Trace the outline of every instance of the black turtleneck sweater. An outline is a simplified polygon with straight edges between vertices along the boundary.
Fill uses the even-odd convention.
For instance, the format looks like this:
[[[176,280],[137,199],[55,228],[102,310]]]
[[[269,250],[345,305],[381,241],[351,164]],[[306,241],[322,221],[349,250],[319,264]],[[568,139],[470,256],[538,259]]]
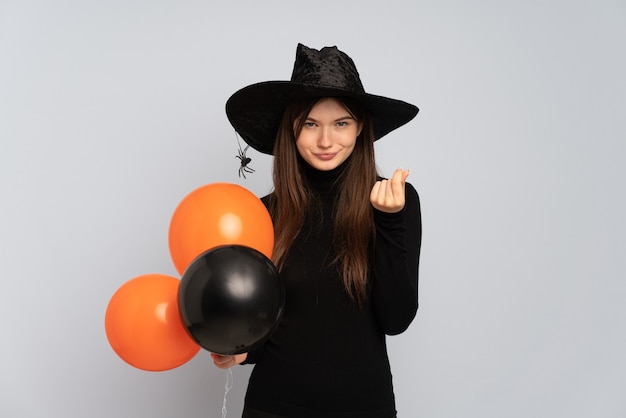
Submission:
[[[384,336],[402,333],[414,319],[418,306],[418,269],[421,239],[421,218],[418,194],[410,184],[406,184],[406,204],[401,212],[391,214],[373,210],[376,228],[375,259],[370,273],[371,291],[365,304],[361,308],[346,295],[340,275],[330,264],[332,258],[333,205],[337,194],[335,184],[342,171],[342,165],[335,170],[323,172],[308,168],[308,179],[321,198],[323,213],[308,218],[289,252],[281,274],[286,290],[286,302],[284,316],[277,329],[262,347],[249,353],[246,363],[256,363],[250,379],[245,403],[246,407],[286,417],[301,418],[392,418],[396,416],[392,379]]]

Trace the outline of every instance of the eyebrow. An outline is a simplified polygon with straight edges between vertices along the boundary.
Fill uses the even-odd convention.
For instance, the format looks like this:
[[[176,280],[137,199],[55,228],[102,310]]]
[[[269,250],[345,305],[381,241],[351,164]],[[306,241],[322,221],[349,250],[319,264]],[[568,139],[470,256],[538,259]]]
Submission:
[[[347,120],[355,120],[352,116],[348,115],[347,115],[345,116],[344,116],[334,120],[333,122],[337,122]],[[316,119],[309,117],[306,118],[307,121],[318,122]]]

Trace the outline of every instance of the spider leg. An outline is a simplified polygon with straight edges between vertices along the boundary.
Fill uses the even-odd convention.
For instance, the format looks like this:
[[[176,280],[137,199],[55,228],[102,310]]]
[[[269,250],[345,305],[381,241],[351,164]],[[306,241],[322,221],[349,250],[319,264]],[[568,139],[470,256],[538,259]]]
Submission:
[[[247,165],[251,162],[251,158],[246,157],[246,152],[250,146],[248,145],[242,150],[239,145],[238,155],[234,156],[240,160],[240,166],[238,172],[238,176],[246,179],[246,173],[252,173],[256,171]]]

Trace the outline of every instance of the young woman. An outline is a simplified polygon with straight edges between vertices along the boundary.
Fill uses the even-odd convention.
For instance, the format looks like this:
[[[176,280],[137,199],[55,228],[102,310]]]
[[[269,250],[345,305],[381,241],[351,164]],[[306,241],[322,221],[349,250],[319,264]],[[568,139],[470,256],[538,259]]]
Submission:
[[[406,181],[409,171],[397,169],[389,180],[378,177],[374,156],[374,141],[411,120],[419,112],[416,107],[405,102],[365,93],[353,61],[335,47],[316,50],[298,44],[292,80],[260,83],[241,89],[229,99],[226,107],[228,118],[244,140],[258,151],[274,155],[274,191],[263,199],[273,219],[275,231],[274,262],[278,267],[286,288],[285,313],[277,329],[261,347],[248,353],[232,356],[213,355],[214,362],[220,369],[247,363],[255,364],[247,391],[243,417],[248,418],[307,418],[331,417],[394,418],[396,414],[391,374],[384,336],[402,333],[414,319],[418,306],[418,271],[421,237],[421,216],[417,191]]]

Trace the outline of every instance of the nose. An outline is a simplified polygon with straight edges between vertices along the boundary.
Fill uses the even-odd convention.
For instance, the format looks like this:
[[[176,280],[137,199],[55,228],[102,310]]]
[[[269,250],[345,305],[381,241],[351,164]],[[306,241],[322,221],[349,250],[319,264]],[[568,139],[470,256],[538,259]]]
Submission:
[[[320,131],[320,133],[318,139],[317,144],[319,148],[329,148],[332,144],[332,142],[330,136],[330,132],[328,127],[323,127]]]

